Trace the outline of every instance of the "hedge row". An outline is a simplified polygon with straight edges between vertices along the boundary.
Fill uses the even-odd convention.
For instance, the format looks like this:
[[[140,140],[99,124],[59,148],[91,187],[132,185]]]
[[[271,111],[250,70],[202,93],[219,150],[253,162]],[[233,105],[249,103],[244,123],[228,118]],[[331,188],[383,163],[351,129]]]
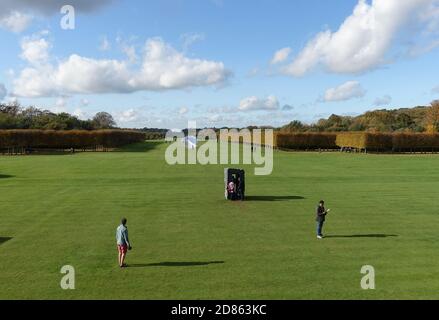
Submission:
[[[336,133],[276,133],[276,147],[281,148],[298,150],[315,149],[337,149],[336,139],[337,135]]]
[[[384,150],[392,149],[393,143],[393,135],[389,133],[377,133],[357,132],[352,133],[341,133],[337,134],[336,145],[343,148],[347,147],[359,149],[363,149]]]
[[[417,134],[395,134],[393,138],[393,150],[398,151],[418,150],[439,149],[439,134],[427,134],[419,133]]]
[[[0,148],[46,148],[55,149],[78,148],[93,148],[100,146],[107,148],[112,148],[143,141],[145,140],[145,134],[141,132],[126,130],[104,130],[88,131],[78,130],[66,131],[44,130],[0,130]]]
[[[261,139],[260,143],[256,143],[254,140],[255,136],[254,137],[254,133],[251,129],[250,132],[250,138],[252,142],[253,145],[259,145],[263,146],[276,147],[278,133],[274,132],[273,133],[273,141],[266,141],[265,136],[265,130],[261,130]],[[227,137],[227,140],[233,143],[243,143],[244,141],[242,134],[241,130],[238,134],[233,134],[231,131]],[[217,134],[217,139],[222,142],[223,138],[219,131],[218,130]]]
[[[439,149],[439,134],[409,133],[375,133],[359,132],[357,133],[338,133],[336,142],[339,147],[346,148],[351,148],[384,151],[411,151],[422,150]]]

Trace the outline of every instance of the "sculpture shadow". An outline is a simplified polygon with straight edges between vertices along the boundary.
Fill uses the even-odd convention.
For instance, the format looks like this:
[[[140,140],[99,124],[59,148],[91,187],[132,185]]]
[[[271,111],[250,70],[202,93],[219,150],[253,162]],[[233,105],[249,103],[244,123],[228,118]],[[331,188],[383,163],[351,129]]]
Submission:
[[[117,152],[126,152],[141,153],[145,153],[153,150],[157,148],[161,145],[165,143],[164,141],[146,141],[144,142],[136,143],[124,146],[119,148],[114,151]]]
[[[128,267],[131,268],[136,268],[155,267],[187,267],[204,266],[214,264],[223,264],[226,262],[222,261],[209,261],[207,262],[162,262],[158,263],[142,264],[129,264]]]
[[[394,237],[398,237],[398,235],[390,234],[356,234],[354,235],[329,235],[324,237],[327,238],[383,238]]]
[[[300,200],[304,200],[305,198],[301,196],[246,196],[245,201],[251,201],[249,202],[256,201],[264,202],[281,201],[285,201]]]
[[[0,245],[4,244],[4,243],[13,239],[12,237],[0,237]]]

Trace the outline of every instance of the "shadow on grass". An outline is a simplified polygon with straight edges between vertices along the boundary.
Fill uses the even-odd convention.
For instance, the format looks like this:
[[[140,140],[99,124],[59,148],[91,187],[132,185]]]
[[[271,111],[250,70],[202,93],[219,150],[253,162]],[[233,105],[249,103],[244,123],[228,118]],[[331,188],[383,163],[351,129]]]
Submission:
[[[14,178],[13,177],[15,176],[9,175],[0,174],[0,179]]]
[[[267,201],[265,202],[274,201],[284,201],[297,200],[301,200],[305,199],[304,197],[300,196],[246,196],[245,201],[260,201],[262,202]]]
[[[159,263],[143,264],[129,264],[128,267],[131,268],[136,268],[155,267],[183,267],[200,266],[204,266],[214,264],[224,264],[224,261],[211,261],[209,262],[163,262]]]
[[[381,238],[394,237],[398,237],[398,235],[386,234],[358,234],[356,235],[333,235],[325,236],[325,238]]]
[[[155,149],[166,142],[163,141],[146,141],[144,142],[132,144],[116,149],[115,152],[135,152],[142,153],[150,151]]]
[[[13,239],[12,237],[0,237],[0,245],[2,245],[4,243]]]

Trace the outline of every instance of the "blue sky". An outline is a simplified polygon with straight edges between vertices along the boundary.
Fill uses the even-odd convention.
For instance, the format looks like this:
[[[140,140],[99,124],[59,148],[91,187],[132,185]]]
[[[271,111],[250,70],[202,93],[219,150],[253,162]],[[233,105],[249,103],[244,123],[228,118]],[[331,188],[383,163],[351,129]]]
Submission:
[[[439,97],[438,63],[439,59],[439,0],[433,0],[378,0],[351,0],[335,1],[313,0],[160,0],[154,1],[120,0],[70,1],[75,11],[75,28],[67,31],[60,27],[62,0],[43,0],[33,3],[26,0],[4,0],[0,6],[0,39],[2,44],[2,58],[0,62],[0,99],[7,101],[17,100],[24,105],[34,105],[59,112],[66,111],[85,119],[100,111],[110,112],[122,127],[153,127],[184,128],[189,120],[196,120],[199,126],[283,125],[295,119],[310,123],[333,113],[355,115],[371,109],[408,107],[428,104]]]

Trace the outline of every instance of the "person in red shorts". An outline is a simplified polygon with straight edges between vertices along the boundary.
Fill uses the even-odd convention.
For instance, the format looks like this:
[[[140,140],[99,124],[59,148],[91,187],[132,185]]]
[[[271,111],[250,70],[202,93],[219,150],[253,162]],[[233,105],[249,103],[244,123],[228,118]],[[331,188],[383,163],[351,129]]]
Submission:
[[[127,251],[132,249],[132,248],[129,241],[128,234],[128,230],[126,226],[127,222],[127,218],[123,218],[121,221],[121,225],[118,226],[116,232],[116,237],[118,252],[118,259],[119,265],[122,269],[128,266],[125,264],[125,260],[127,252]]]

